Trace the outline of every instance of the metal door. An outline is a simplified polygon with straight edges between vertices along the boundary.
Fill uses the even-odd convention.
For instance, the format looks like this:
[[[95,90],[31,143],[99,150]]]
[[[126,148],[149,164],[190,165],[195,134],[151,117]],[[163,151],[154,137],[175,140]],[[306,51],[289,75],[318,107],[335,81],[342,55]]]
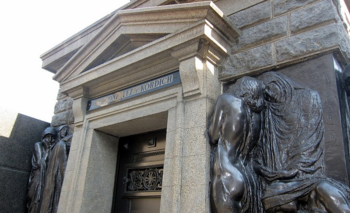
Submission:
[[[158,213],[160,208],[160,198],[162,186],[163,167],[166,132],[165,130],[159,131],[121,138],[119,142],[119,156],[115,186],[114,201],[112,212],[115,213]]]

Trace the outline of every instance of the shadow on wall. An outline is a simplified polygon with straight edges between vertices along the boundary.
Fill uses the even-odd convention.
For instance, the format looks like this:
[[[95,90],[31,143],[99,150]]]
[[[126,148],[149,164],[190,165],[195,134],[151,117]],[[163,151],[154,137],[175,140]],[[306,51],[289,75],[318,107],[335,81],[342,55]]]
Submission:
[[[24,115],[3,110],[0,110],[0,188],[0,212],[12,213],[19,213],[26,212],[26,199],[28,180],[31,168],[31,159],[33,152],[35,142],[41,141],[41,134],[44,129],[50,125],[49,123],[29,117],[29,116]]]

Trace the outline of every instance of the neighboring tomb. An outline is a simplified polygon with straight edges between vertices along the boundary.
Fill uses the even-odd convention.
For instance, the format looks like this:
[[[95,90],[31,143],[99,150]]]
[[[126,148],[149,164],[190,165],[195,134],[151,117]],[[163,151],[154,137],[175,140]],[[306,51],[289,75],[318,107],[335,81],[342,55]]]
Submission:
[[[31,166],[31,158],[34,148],[34,143],[40,139],[42,130],[49,126],[49,123],[38,120],[25,115],[9,111],[9,110],[0,109],[0,151],[1,149],[0,159],[0,212],[15,212],[22,213],[26,212],[26,197]]]

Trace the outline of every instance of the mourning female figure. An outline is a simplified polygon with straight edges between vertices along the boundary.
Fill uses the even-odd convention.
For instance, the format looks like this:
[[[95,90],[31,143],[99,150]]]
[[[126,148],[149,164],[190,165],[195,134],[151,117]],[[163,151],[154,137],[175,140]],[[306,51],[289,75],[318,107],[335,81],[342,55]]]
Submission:
[[[262,202],[265,209],[269,212],[296,212],[301,209],[311,212],[329,212],[333,213],[346,212],[350,212],[346,197],[348,192],[348,188],[324,176],[324,158],[323,153],[324,145],[323,138],[324,130],[322,108],[318,93],[302,86],[297,83],[292,81],[285,76],[274,72],[269,72],[259,76],[265,86],[264,94],[266,105],[264,112],[263,133],[257,147],[257,153],[255,169],[258,174],[262,177],[263,182],[263,193]]]
[[[69,125],[63,125],[58,128],[58,140],[55,145],[51,147],[51,153],[49,159],[45,181],[45,187],[43,193],[43,198],[41,206],[41,212],[50,213],[57,212],[58,204],[64,177],[67,162],[70,143],[71,135],[68,135],[69,131]]]
[[[230,89],[229,93],[221,95],[218,99],[215,107],[212,122],[209,128],[209,133],[210,141],[214,146],[212,154],[211,190],[210,195],[212,213],[241,212],[257,213],[263,211],[260,204],[259,191],[254,176],[254,172],[251,165],[251,151],[254,147],[259,137],[260,131],[260,112],[262,105],[262,91],[261,86],[256,79],[248,77],[243,77]]]
[[[42,195],[44,187],[45,178],[47,166],[48,158],[50,147],[55,141],[55,129],[52,127],[48,127],[43,131],[42,136],[42,142],[35,143],[34,148],[34,153],[32,159],[32,168],[31,173],[29,179],[28,188],[27,203],[28,213],[40,213],[40,206],[42,199],[43,195]]]

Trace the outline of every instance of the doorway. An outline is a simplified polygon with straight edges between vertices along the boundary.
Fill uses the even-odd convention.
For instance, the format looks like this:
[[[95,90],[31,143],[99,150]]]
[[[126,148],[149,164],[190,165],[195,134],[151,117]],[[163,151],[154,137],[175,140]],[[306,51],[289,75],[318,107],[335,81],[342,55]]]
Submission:
[[[163,170],[165,149],[166,129],[157,131],[119,138],[119,147],[117,171],[115,182],[112,213],[158,213],[160,210],[160,204],[162,185]]]

